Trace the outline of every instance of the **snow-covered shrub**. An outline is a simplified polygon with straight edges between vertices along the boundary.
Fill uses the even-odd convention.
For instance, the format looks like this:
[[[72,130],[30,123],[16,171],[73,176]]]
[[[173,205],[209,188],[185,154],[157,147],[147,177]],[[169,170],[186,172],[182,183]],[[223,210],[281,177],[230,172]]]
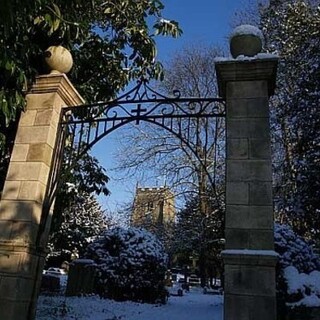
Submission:
[[[320,263],[319,258],[314,252],[311,245],[306,242],[303,238],[299,236],[294,232],[290,226],[283,224],[275,224],[275,250],[279,255],[279,264],[282,270],[283,269],[289,266],[293,266],[300,272],[309,273],[314,270],[320,270]]]
[[[127,300],[149,302],[151,303],[162,300],[166,295],[166,291],[164,285],[164,277],[166,269],[167,260],[167,256],[161,243],[152,233],[140,228],[133,228],[125,229],[118,227],[104,233],[91,244],[87,248],[85,257],[94,260],[97,265],[97,291],[100,295],[117,300]]]
[[[320,259],[314,252],[311,245],[305,240],[294,232],[289,225],[285,225],[275,224],[275,250],[279,255],[279,259],[277,277],[277,287],[279,302],[292,307],[301,305],[308,306],[320,306]],[[316,284],[314,279],[318,279]]]
[[[320,271],[314,270],[308,274],[304,273],[300,273],[295,267],[289,266],[284,269],[284,278],[286,282],[287,286],[287,292],[289,297],[294,301],[288,305],[295,306],[299,306],[303,305],[307,307],[320,307]],[[294,297],[298,297],[298,301],[295,301]]]

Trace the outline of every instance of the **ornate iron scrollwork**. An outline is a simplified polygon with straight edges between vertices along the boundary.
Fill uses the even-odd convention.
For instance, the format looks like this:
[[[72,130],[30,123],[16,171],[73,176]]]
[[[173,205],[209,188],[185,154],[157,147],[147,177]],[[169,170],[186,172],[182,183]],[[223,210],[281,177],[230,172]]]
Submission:
[[[67,165],[70,166],[95,144],[104,137],[116,129],[128,123],[133,123],[139,125],[140,121],[144,121],[155,124],[169,131],[176,136],[181,139],[182,143],[189,147],[201,164],[203,160],[192,147],[195,145],[190,142],[199,123],[204,121],[208,122],[210,118],[217,118],[225,116],[225,108],[224,101],[220,98],[182,97],[178,90],[173,91],[171,96],[167,96],[154,90],[149,85],[147,80],[143,79],[138,81],[137,85],[126,93],[113,100],[86,105],[76,106],[64,108],[61,117],[59,125],[59,134],[55,150],[55,159],[51,174],[47,197],[48,201],[47,206],[49,208],[54,199],[59,178],[59,172],[62,160],[66,161]],[[63,156],[65,145],[68,145],[69,154]],[[208,132],[204,132],[204,139],[208,139]]]
[[[214,185],[206,166],[207,159],[203,159],[196,149],[194,134],[201,124],[205,129],[201,136],[196,137],[204,140],[204,144],[208,144],[209,137],[209,118],[219,118],[225,116],[225,108],[224,101],[219,98],[182,97],[178,90],[173,91],[171,96],[166,96],[150,87],[147,80],[143,79],[138,82],[136,86],[126,93],[115,99],[99,103],[64,108],[60,118],[58,135],[54,152],[54,161],[52,165],[43,208],[43,213],[37,240],[37,245],[41,245],[42,237],[45,231],[51,206],[55,198],[60,177],[59,173],[63,159],[69,167],[102,138],[116,129],[128,123],[134,123],[138,125],[142,120],[159,126],[169,131],[180,139],[183,144],[189,147],[207,174],[210,182]],[[69,154],[65,154],[66,145],[68,146]]]
[[[139,81],[137,85],[128,92],[114,100],[87,105],[65,108],[61,124],[62,128],[68,126],[72,141],[78,151],[79,156],[84,152],[91,148],[96,142],[109,133],[125,124],[132,122],[138,125],[142,121],[146,121],[154,123],[163,127],[171,131],[175,131],[173,123],[170,119],[181,119],[221,117],[225,117],[225,111],[223,99],[218,98],[206,98],[190,97],[186,98],[182,97],[179,91],[175,90],[171,96],[166,96],[154,90],[148,85],[148,81],[143,79]],[[179,135],[179,131],[174,133]]]

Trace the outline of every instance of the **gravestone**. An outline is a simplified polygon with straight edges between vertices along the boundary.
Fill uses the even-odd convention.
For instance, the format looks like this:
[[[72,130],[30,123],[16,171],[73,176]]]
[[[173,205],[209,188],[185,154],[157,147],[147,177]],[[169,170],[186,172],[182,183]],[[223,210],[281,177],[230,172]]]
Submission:
[[[76,296],[95,293],[94,292],[95,277],[96,271],[94,261],[89,259],[78,259],[73,261],[70,265],[66,292],[66,296]]]

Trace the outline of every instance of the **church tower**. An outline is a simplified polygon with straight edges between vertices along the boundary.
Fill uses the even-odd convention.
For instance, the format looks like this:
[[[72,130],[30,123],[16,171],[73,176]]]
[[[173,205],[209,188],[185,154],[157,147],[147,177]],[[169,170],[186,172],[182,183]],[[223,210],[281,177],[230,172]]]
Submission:
[[[160,228],[165,227],[170,225],[174,222],[175,218],[174,199],[174,195],[169,188],[165,187],[147,188],[143,188],[137,187],[134,202],[132,215],[131,222],[132,225],[138,227],[143,227],[148,230],[153,232]]]

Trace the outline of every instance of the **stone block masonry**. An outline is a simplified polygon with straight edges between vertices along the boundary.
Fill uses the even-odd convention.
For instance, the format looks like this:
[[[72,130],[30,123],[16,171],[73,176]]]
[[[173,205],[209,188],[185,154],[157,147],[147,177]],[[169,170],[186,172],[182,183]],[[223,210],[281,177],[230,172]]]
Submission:
[[[41,243],[36,243],[49,179],[49,174],[54,155],[54,148],[56,143],[60,113],[63,107],[68,106],[80,105],[84,102],[67,78],[64,74],[51,74],[38,77],[26,99],[27,103],[26,110],[21,116],[0,204],[0,319],[15,320],[29,320],[34,318],[37,298],[45,256],[45,250]],[[49,220],[45,229],[48,233],[49,227]],[[41,238],[47,240],[47,233]]]
[[[274,252],[272,182],[269,112],[268,104],[269,96],[273,93],[277,66],[277,58],[266,59],[234,60],[219,62],[216,66],[220,96],[226,99],[226,219],[225,226],[226,250],[222,253],[225,267],[225,291],[224,320],[276,320],[275,265],[278,258]]]

